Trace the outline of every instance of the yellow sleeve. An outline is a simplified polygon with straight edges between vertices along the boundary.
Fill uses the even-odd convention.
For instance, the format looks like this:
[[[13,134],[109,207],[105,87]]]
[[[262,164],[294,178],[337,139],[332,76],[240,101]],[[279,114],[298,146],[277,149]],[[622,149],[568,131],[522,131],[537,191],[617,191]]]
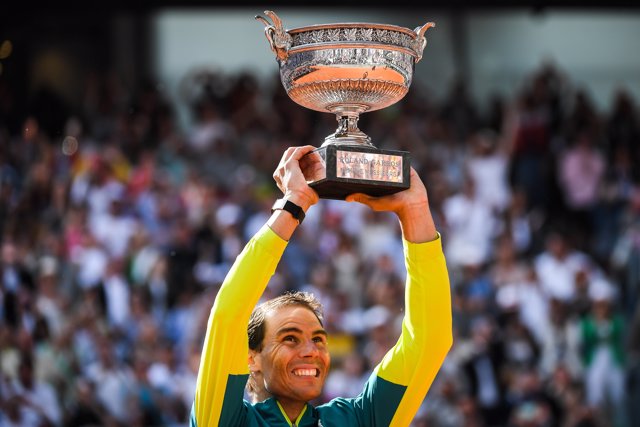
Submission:
[[[266,224],[258,232],[247,244],[230,269],[217,295],[210,314],[203,346],[196,388],[193,412],[198,427],[218,426],[229,375],[239,375],[248,374],[248,340],[247,329],[249,318],[273,274],[286,247],[287,242],[275,234]],[[242,406],[242,396],[238,396],[237,404]]]
[[[437,239],[431,242],[416,244],[404,240],[405,261],[407,270],[407,277],[405,293],[405,316],[403,320],[401,336],[396,344],[386,355],[376,369],[379,377],[396,384],[406,386],[406,390],[391,422],[391,426],[408,426],[415,415],[453,343],[451,301],[449,278],[445,260],[442,250],[441,238],[439,234]]]

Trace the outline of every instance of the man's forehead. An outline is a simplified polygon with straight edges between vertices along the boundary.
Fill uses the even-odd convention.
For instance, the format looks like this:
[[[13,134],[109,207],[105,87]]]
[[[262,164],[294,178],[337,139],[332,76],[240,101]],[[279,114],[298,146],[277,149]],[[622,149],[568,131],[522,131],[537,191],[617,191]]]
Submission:
[[[303,330],[307,328],[321,329],[322,327],[318,319],[313,311],[306,307],[298,305],[291,305],[282,307],[275,308],[266,313],[265,320],[267,333],[277,333],[278,330],[284,329],[295,328]]]

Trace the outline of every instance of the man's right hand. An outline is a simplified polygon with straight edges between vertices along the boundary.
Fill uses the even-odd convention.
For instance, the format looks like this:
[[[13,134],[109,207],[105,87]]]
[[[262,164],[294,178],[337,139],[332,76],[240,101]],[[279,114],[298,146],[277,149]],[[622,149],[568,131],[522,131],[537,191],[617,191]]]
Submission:
[[[319,201],[319,195],[308,184],[300,166],[300,160],[307,154],[313,151],[315,147],[308,145],[299,147],[290,147],[284,153],[273,175],[273,177],[278,187],[283,192],[283,198],[301,207],[305,213],[313,205]],[[279,236],[285,240],[289,240],[299,223],[291,214],[282,210],[276,210],[266,224]]]
[[[284,153],[273,175],[273,177],[278,187],[283,192],[283,198],[291,201],[301,207],[306,212],[309,207],[317,203],[319,199],[318,194],[308,185],[300,166],[301,159],[307,154],[313,151],[315,147],[308,145],[297,147],[289,147]],[[309,155],[304,160],[309,162]]]

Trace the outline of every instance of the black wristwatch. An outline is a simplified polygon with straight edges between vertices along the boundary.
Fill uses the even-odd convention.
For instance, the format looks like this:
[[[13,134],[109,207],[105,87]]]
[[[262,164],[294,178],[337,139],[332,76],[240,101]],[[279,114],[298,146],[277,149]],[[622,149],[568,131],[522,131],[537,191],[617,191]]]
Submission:
[[[305,217],[305,213],[303,209],[299,206],[292,202],[288,200],[282,199],[277,199],[273,205],[271,210],[272,214],[275,210],[284,210],[288,212],[301,224]]]

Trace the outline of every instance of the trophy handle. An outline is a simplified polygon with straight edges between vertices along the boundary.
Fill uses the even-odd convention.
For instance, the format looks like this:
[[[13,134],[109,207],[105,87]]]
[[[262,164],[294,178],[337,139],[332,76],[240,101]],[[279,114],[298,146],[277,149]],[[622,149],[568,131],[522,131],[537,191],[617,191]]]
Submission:
[[[436,26],[435,22],[429,22],[420,27],[415,27],[414,31],[417,37],[413,42],[413,48],[417,54],[416,63],[420,61],[425,47],[426,47],[427,41],[424,35],[428,29]]]
[[[275,53],[278,60],[285,62],[289,55],[288,52],[292,44],[292,37],[284,30],[281,19],[272,11],[267,10],[263,12],[273,21],[272,25],[266,18],[256,14],[255,19],[260,20],[265,26],[265,35],[270,44],[271,50]]]

